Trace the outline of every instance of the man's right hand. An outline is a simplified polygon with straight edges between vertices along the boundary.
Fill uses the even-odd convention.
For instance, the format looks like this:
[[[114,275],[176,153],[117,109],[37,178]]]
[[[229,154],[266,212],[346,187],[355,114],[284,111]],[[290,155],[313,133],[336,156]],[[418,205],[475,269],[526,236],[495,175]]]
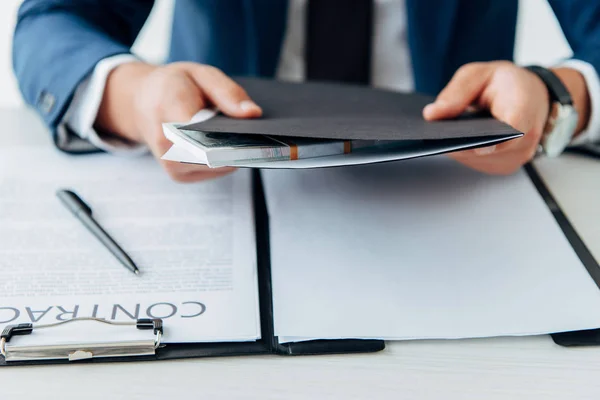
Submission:
[[[148,65],[140,62],[120,65],[109,75],[95,125],[100,131],[109,132],[125,138],[134,142],[145,143],[174,181],[191,182],[217,177],[232,172],[234,168],[223,168],[211,169],[205,166],[176,163],[159,159],[171,147],[171,142],[164,137],[162,129],[162,122],[187,122],[201,109],[211,106],[215,106],[226,115],[237,118],[256,118],[262,115],[262,109],[250,99],[245,90],[218,69],[210,66],[193,63],[175,63],[163,66]]]

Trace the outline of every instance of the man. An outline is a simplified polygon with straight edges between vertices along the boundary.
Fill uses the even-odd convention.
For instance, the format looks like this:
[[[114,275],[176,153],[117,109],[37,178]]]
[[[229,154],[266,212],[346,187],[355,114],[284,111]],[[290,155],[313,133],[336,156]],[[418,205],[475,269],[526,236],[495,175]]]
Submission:
[[[53,132],[56,144],[66,150],[83,151],[86,147],[72,138],[81,137],[96,148],[114,152],[148,148],[159,159],[171,144],[162,135],[161,122],[189,120],[197,111],[210,104],[235,118],[259,118],[261,110],[229,76],[249,75],[296,79],[322,79],[366,84],[400,90],[413,90],[438,96],[435,102],[423,110],[424,119],[433,120],[454,117],[472,106],[489,109],[494,116],[525,133],[524,137],[497,146],[451,154],[456,160],[472,168],[492,174],[510,174],[532,158],[540,150],[558,155],[566,145],[600,140],[600,2],[585,0],[549,0],[575,55],[550,71],[521,68],[512,63],[518,0],[504,0],[178,0],[175,5],[169,64],[154,66],[132,57],[129,50],[154,4],[149,0],[25,0],[19,11],[14,41],[14,66],[25,100],[37,108]],[[175,180],[191,182],[221,175],[229,170],[161,162]]]

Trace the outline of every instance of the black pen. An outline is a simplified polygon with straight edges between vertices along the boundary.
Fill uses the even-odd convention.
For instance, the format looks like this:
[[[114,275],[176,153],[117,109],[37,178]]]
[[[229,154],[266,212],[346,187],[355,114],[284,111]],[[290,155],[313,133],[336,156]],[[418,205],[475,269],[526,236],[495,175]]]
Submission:
[[[139,269],[126,253],[92,217],[92,210],[80,197],[70,190],[59,190],[56,194],[61,201],[72,213],[119,261],[124,266],[137,275],[141,274]]]

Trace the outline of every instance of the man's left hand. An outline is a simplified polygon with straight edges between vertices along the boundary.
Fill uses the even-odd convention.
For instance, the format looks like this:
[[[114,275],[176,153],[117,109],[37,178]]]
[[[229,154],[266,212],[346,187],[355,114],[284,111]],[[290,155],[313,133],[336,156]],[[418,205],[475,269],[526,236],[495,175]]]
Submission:
[[[456,117],[472,106],[489,110],[495,118],[508,124],[517,130],[523,132],[524,136],[498,145],[453,153],[449,155],[459,162],[481,172],[493,174],[509,174],[514,172],[534,157],[548,118],[550,101],[548,91],[542,80],[536,75],[528,70],[506,61],[467,64],[460,68],[448,84],[438,96],[435,102],[425,107],[423,111],[424,118],[429,121]],[[587,91],[583,77],[576,71],[570,70],[576,77],[571,77],[576,85],[582,86],[587,100]]]

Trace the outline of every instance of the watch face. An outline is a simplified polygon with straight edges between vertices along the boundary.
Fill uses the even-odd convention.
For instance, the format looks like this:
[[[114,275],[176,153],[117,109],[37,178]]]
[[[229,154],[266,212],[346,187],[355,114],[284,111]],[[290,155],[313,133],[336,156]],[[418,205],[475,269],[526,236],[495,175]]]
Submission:
[[[546,134],[543,145],[545,154],[550,157],[555,157],[561,154],[571,141],[576,129],[578,122],[578,116],[576,111],[573,106],[558,104],[558,112],[555,118],[555,122],[553,130]]]

